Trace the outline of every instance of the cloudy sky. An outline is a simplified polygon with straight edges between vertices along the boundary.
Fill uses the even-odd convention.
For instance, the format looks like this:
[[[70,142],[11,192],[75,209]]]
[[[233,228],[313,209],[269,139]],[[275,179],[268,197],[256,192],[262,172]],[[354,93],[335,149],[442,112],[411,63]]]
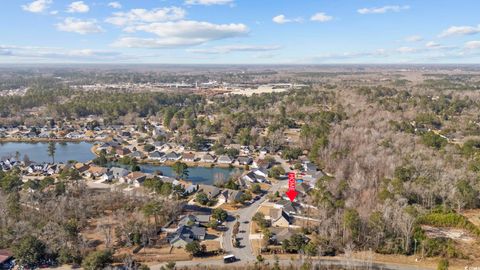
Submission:
[[[193,64],[221,63],[242,64],[315,64],[338,63],[480,63],[480,0],[412,0],[408,1],[346,0],[337,1],[329,0],[120,0],[116,1],[102,0],[67,1],[63,0],[3,0],[0,12],[0,63],[170,63]]]

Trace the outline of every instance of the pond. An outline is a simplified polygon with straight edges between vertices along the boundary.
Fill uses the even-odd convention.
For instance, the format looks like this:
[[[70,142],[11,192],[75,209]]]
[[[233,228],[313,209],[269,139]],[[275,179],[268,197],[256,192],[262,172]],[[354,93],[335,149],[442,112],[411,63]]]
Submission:
[[[48,154],[48,149],[49,143],[43,142],[34,143],[18,142],[9,142],[5,143],[0,143],[0,159],[18,156],[22,161],[26,154],[30,160],[39,163],[48,162],[52,162],[52,158]],[[92,143],[82,142],[55,142],[56,149],[55,154],[55,162],[61,162],[65,163],[70,160],[74,160],[80,162],[86,162],[96,157],[91,151]]]

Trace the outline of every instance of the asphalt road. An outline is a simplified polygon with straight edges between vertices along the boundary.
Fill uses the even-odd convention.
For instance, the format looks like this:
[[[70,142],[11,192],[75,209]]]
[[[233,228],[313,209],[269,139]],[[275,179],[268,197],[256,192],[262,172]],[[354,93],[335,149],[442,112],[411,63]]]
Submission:
[[[254,262],[256,258],[253,251],[251,243],[249,239],[250,233],[250,223],[254,215],[257,211],[261,204],[267,199],[267,195],[264,195],[258,200],[248,206],[238,210],[229,212],[230,217],[228,222],[226,224],[229,230],[225,232],[222,239],[223,247],[226,253],[235,255],[236,258],[243,262]],[[240,240],[240,247],[237,248],[233,247],[232,238],[232,234],[233,228],[237,220],[236,218],[237,216],[240,223],[239,232],[236,237]],[[279,190],[281,186],[286,184],[286,181],[279,181],[271,185],[269,191],[265,194],[272,194]]]
[[[391,264],[376,262],[368,262],[359,260],[342,258],[323,258],[319,259],[314,259],[310,260],[313,266],[321,266],[325,267],[332,266],[340,266],[346,269],[360,269],[370,270],[374,269],[391,270],[418,270],[425,269],[432,270],[432,268],[423,268],[411,265]],[[176,262],[176,267],[193,267],[191,268],[210,266],[227,267],[231,264],[224,264],[222,260],[206,260],[204,261],[184,261]],[[282,266],[287,266],[291,265],[299,267],[306,261],[301,259],[293,260],[285,260],[279,260],[279,264]],[[255,262],[238,261],[232,265],[239,266],[253,266]],[[166,264],[161,264],[159,265],[149,266],[153,270],[158,270]],[[266,260],[262,263],[272,266],[275,262],[272,260]]]

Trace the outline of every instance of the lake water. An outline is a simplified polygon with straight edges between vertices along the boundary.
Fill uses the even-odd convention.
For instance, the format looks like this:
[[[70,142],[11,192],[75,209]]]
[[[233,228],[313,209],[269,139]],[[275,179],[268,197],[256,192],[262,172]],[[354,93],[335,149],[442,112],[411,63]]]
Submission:
[[[14,157],[18,151],[21,161],[26,153],[30,160],[39,163],[48,162],[52,162],[52,158],[48,154],[48,143],[29,143],[21,142],[17,143],[10,142],[6,143],[0,143],[0,159],[10,157]],[[67,142],[69,143],[56,143],[55,161],[65,163],[70,160],[74,160],[80,162],[86,162],[95,158],[95,156],[91,151],[92,143],[81,142],[79,143]],[[221,174],[226,181],[238,169],[224,168],[191,167],[189,170],[189,175],[188,180],[200,184],[213,184],[216,175]],[[161,166],[142,164],[140,166],[142,171],[146,173],[152,173],[156,171],[161,171],[163,175],[173,177],[175,176],[170,166]]]
[[[0,159],[8,157],[14,157],[18,151],[21,161],[26,153],[30,160],[39,163],[48,162],[52,162],[52,158],[48,154],[48,143],[41,142],[37,143],[25,143],[23,142],[19,143],[10,142],[6,143],[0,143]],[[94,154],[91,151],[92,143],[81,142],[77,143],[69,142],[67,143],[56,143],[55,162],[61,162],[65,163],[70,160],[74,160],[80,162],[85,162],[95,158]]]

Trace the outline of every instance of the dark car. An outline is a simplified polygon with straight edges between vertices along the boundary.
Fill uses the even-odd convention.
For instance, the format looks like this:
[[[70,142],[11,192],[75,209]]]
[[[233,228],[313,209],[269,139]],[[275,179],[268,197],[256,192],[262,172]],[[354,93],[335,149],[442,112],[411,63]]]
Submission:
[[[235,256],[236,255],[226,255],[228,256],[224,256],[224,262],[225,264],[232,263],[238,260],[237,259]]]

